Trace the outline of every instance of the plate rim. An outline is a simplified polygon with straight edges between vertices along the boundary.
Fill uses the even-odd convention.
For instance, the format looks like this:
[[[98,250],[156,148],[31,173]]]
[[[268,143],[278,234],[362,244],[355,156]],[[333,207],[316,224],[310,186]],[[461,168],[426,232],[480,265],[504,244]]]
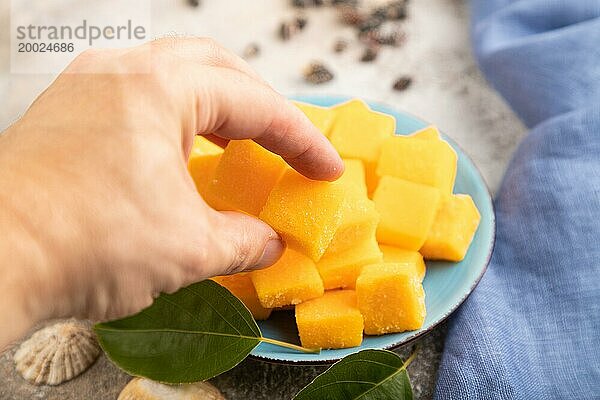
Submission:
[[[489,248],[483,268],[467,292],[442,316],[426,329],[420,330],[405,339],[381,348],[378,347],[373,349],[393,350],[410,344],[423,336],[428,334],[449,318],[466,300],[471,295],[478,285],[486,272],[490,263],[496,243],[496,211],[494,205],[492,193],[479,168],[468,153],[451,137],[440,131],[444,137],[445,140],[449,140],[452,144],[460,150],[471,164],[485,187],[486,199],[488,201],[491,211],[491,235]],[[268,357],[254,354],[255,349],[247,356],[255,360],[272,364],[283,365],[308,366],[330,365],[338,361],[343,358],[334,357],[315,360],[287,360]],[[289,100],[299,101],[309,104],[317,105],[307,100],[310,98],[314,99],[319,98],[330,100],[335,100],[337,104],[343,103],[356,97],[339,95],[309,94],[288,95]],[[420,117],[409,112],[399,109],[384,102],[371,100],[363,97],[358,97],[361,100],[371,107],[373,105],[380,106],[409,116],[425,124],[432,125]],[[356,347],[357,351],[366,350],[365,348]]]

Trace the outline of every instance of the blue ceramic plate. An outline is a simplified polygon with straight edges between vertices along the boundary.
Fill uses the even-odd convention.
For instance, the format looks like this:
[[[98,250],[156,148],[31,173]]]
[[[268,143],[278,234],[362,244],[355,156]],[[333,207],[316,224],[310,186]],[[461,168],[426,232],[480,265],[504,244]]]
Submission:
[[[481,222],[465,259],[461,263],[427,262],[427,271],[423,283],[426,294],[427,317],[421,329],[402,333],[377,336],[365,336],[361,346],[347,349],[324,350],[317,354],[306,354],[264,343],[254,349],[250,356],[264,361],[293,364],[322,364],[329,363],[364,349],[390,349],[407,343],[429,331],[449,316],[467,297],[472,292],[486,270],[493,249],[495,233],[495,218],[490,193],[481,175],[470,158],[462,151],[454,141],[445,136],[445,140],[449,142],[458,154],[458,168],[454,193],[465,193],[471,195],[481,214]],[[299,340],[293,313],[283,311],[274,313],[267,321],[258,321],[263,336],[299,344]],[[408,134],[429,124],[407,113],[398,111],[377,103],[368,103],[373,110],[389,114],[396,118],[397,134]],[[344,97],[321,97],[309,96],[294,98],[297,100],[322,106],[331,106],[349,99]]]

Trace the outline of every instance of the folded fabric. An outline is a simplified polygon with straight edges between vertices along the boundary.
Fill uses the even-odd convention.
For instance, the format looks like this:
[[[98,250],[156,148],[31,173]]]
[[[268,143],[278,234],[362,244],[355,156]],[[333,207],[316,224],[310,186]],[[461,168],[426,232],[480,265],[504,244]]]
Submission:
[[[439,399],[600,399],[600,0],[474,0],[472,32],[476,56],[486,77],[532,130],[520,145],[507,171],[495,201],[497,222],[497,240],[491,263],[479,286],[451,320],[434,396]]]

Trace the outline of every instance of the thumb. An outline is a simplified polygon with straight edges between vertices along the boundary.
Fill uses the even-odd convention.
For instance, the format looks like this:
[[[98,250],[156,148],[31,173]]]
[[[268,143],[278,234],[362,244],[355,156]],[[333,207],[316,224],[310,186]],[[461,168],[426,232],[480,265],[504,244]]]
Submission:
[[[261,268],[272,265],[280,258],[285,248],[285,245],[278,234],[268,225],[259,219],[243,213],[226,211],[222,212],[215,211],[212,220],[212,231],[210,235],[211,248],[216,250],[211,252],[209,265],[213,267],[215,275],[231,274],[243,271]]]

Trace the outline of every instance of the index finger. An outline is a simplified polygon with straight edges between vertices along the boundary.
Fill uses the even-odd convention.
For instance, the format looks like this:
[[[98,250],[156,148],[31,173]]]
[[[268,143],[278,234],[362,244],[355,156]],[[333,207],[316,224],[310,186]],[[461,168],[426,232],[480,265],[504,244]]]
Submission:
[[[204,37],[165,37],[157,39],[148,44],[154,48],[170,52],[184,60],[202,65],[207,65],[234,69],[246,74],[259,81],[264,82],[260,76],[254,71],[246,61],[222,46],[212,38]]]
[[[196,73],[195,79],[202,90],[197,90],[193,93],[202,97],[193,99],[197,106],[196,121],[201,121],[203,113],[212,116],[211,123],[198,126],[197,133],[205,134],[210,133],[225,139],[252,139],[265,148],[281,156],[288,164],[308,178],[319,180],[335,180],[341,175],[344,169],[343,163],[339,155],[328,140],[310,121],[301,111],[288,100],[268,86],[238,71],[226,68],[208,67]]]

